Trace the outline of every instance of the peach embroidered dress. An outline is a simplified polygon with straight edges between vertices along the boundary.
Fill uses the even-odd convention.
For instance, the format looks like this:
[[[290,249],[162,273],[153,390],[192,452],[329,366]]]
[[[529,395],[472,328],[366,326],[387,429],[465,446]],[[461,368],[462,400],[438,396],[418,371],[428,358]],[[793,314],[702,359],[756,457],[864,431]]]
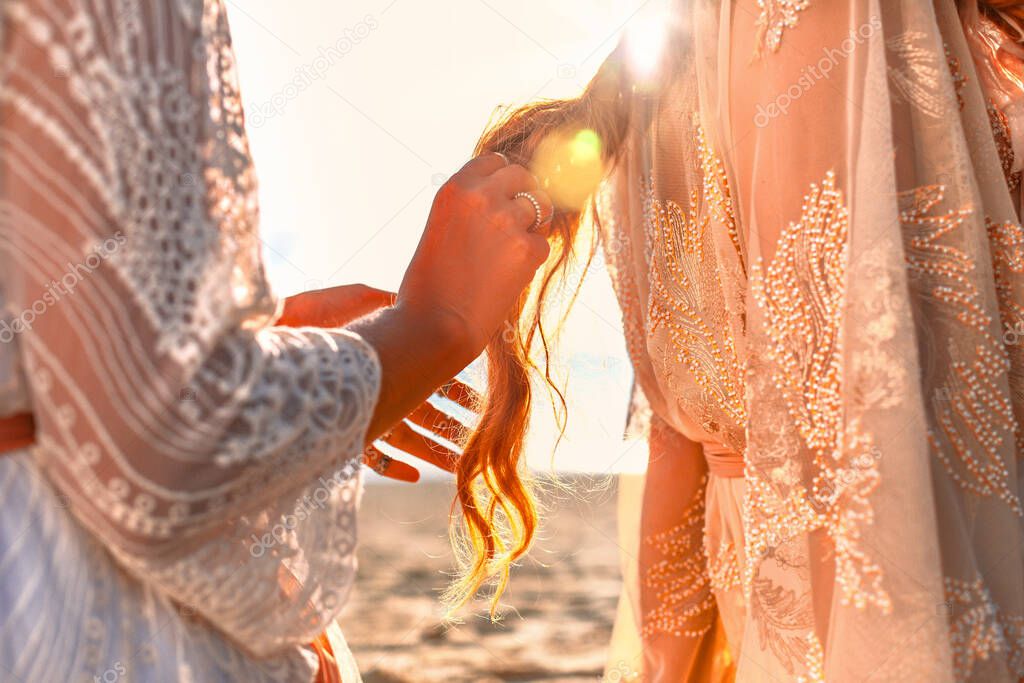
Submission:
[[[313,681],[321,665],[312,643],[328,641],[345,683],[356,683],[360,676],[334,622],[354,579],[360,458],[366,428],[377,399],[380,369],[375,352],[362,339],[343,330],[284,329],[271,326],[276,310],[262,267],[257,229],[256,191],[223,3],[219,0],[0,0],[0,417],[29,412],[35,414],[37,447],[0,457],[0,681]]]
[[[649,423],[651,462],[643,504],[636,585],[628,592],[642,651],[614,662],[614,677],[661,681],[1018,681],[1024,677],[1024,459],[1024,235],[1018,215],[1024,134],[1023,54],[1003,16],[949,0],[677,0],[668,20],[670,39],[654,75],[633,75],[633,111],[626,151],[596,204],[637,377],[635,421]]]

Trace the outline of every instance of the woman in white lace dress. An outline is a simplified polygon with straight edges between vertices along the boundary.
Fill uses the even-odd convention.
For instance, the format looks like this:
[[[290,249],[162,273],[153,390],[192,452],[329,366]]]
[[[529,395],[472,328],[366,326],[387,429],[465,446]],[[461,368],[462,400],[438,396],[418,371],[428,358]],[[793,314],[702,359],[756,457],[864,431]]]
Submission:
[[[0,681],[304,681],[360,678],[335,627],[328,628],[342,607],[353,578],[359,458],[367,445],[397,423],[396,439],[413,439],[400,421],[477,355],[547,254],[546,241],[533,232],[549,200],[535,190],[529,173],[494,154],[473,160],[443,188],[395,305],[342,328],[365,299],[362,289],[310,294],[285,307],[290,327],[275,326],[279,308],[268,288],[260,258],[255,187],[223,4],[220,0],[0,0],[0,347],[0,417],[32,414],[1,423],[10,431],[0,439],[37,445],[0,457]]]

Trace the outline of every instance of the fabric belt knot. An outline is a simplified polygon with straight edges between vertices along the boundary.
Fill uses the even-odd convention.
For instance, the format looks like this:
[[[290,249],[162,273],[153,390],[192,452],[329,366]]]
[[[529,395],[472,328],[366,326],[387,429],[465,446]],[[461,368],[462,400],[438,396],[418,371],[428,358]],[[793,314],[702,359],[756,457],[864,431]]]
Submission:
[[[710,473],[721,478],[744,478],[744,460],[741,454],[722,444],[705,442],[701,445]]]

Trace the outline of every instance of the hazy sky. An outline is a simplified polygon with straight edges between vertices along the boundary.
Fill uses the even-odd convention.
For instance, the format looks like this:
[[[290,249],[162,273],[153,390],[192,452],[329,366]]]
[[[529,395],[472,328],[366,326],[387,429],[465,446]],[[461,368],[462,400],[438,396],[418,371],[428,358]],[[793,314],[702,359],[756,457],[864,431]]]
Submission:
[[[638,10],[661,0],[518,0],[514,2],[491,0],[392,0],[343,2],[316,0],[286,4],[276,0],[227,0],[237,54],[251,142],[261,185],[262,233],[271,279],[282,296],[303,289],[358,282],[395,290],[413,251],[438,185],[468,159],[475,141],[498,105],[522,103],[538,97],[562,97],[578,93],[616,42],[622,30],[635,23]],[[635,467],[644,453],[619,441],[630,380],[618,312],[604,271],[593,272],[568,326],[563,349],[574,374],[569,386],[573,405],[570,437],[556,459],[557,466],[595,471]],[[550,425],[541,421],[531,442],[531,461],[542,467],[550,464]]]

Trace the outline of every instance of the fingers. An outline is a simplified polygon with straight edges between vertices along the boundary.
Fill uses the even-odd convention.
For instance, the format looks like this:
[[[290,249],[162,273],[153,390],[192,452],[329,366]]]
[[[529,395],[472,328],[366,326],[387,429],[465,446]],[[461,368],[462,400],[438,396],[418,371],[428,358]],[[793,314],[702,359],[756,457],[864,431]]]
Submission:
[[[553,205],[547,194],[538,188],[539,183],[532,173],[522,166],[509,163],[503,155],[491,152],[469,161],[452,180],[444,195],[450,201],[462,202],[479,207],[480,212],[489,215],[492,224],[502,229],[535,230],[550,220],[553,215]],[[515,196],[522,193],[528,193],[533,200]]]
[[[466,409],[473,411],[478,410],[482,400],[481,395],[474,389],[457,379],[453,379],[438,389],[437,394],[441,397],[454,402]]]
[[[497,153],[486,153],[474,158],[465,164],[458,173],[476,177],[482,177],[491,175],[499,170],[509,166],[509,161],[503,154]]]
[[[291,327],[309,326],[324,327],[340,327],[377,310],[393,305],[396,297],[393,293],[363,285],[346,285],[305,292],[287,298],[281,315],[275,324]]]
[[[363,459],[364,464],[381,476],[409,483],[416,483],[420,477],[419,471],[410,465],[386,455],[372,445],[366,449]]]
[[[524,222],[528,221],[529,231],[535,231],[550,222],[554,213],[553,203],[548,195],[541,190],[535,189],[525,192],[535,200],[536,204],[527,197],[519,196],[514,200]]]
[[[453,472],[458,459],[459,454],[447,448],[427,437],[417,432],[403,422],[395,428],[387,439],[388,444],[406,453],[447,471]]]
[[[540,232],[545,224],[543,222],[540,227],[535,228],[531,227],[523,237],[525,246],[536,269],[547,261],[550,254],[551,247],[547,238]]]
[[[520,223],[538,228],[551,220],[554,213],[553,203],[548,194],[539,188],[539,183],[535,176],[524,167],[516,165],[512,165],[495,172],[492,176],[492,180],[499,185],[505,195],[512,199],[517,208],[517,213]],[[528,194],[536,200],[536,204],[525,197],[519,196],[524,193]]]
[[[512,165],[501,169],[492,174],[491,178],[494,183],[503,190],[505,195],[509,198],[513,198],[516,193],[521,192],[535,190],[538,186],[538,181],[534,175],[524,167],[516,165]]]
[[[461,422],[426,401],[408,415],[406,419],[442,438],[453,443],[460,443],[467,429]]]
[[[359,285],[360,289],[360,300],[363,306],[371,310],[387,307],[394,305],[397,297],[397,293],[379,289],[365,285]]]
[[[394,293],[363,285],[354,285],[352,294],[346,291],[347,287],[337,287],[319,291],[321,308],[320,313],[322,321],[321,326],[343,326],[355,320],[380,309],[394,305],[396,298]]]

